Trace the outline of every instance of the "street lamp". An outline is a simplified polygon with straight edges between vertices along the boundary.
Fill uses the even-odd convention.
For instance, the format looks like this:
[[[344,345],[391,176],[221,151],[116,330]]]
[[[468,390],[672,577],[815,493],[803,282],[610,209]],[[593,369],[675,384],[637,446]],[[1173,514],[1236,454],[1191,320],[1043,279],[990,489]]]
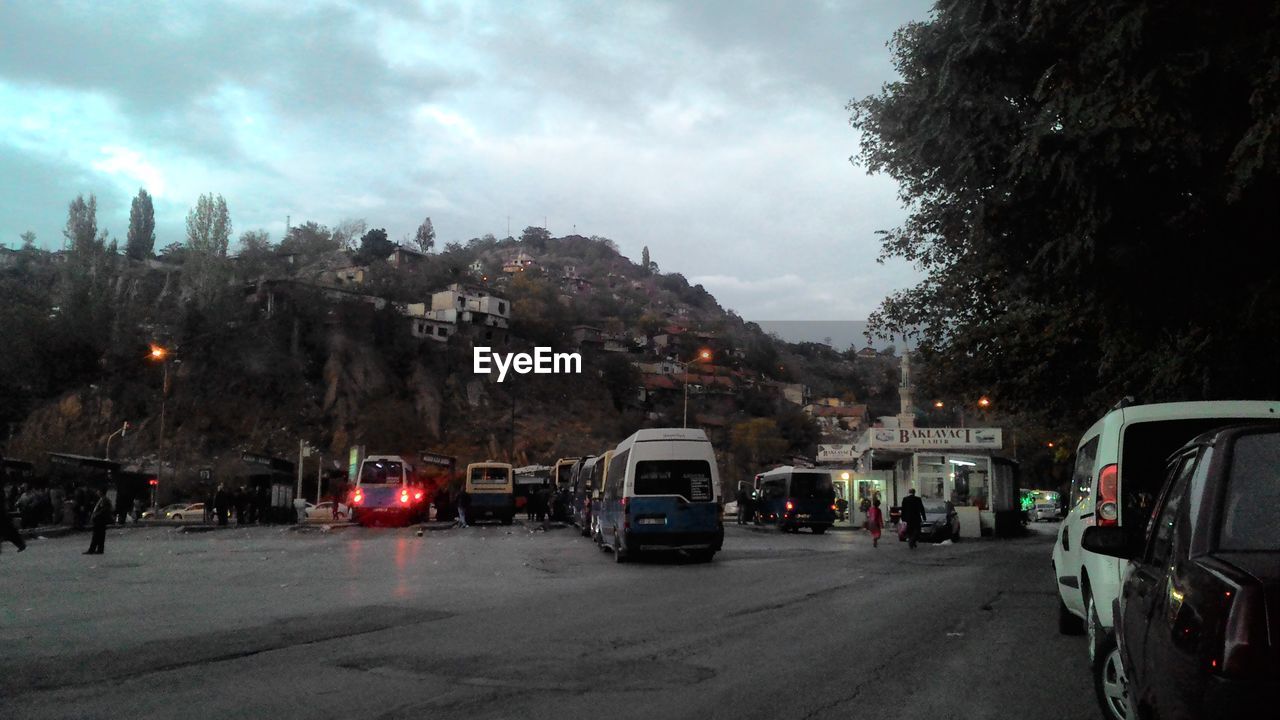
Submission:
[[[161,394],[161,413],[159,431],[158,454],[156,478],[157,482],[152,485],[152,507],[157,507],[158,487],[159,481],[162,477],[164,457],[164,438],[166,414],[166,398],[169,387],[169,377],[168,373],[170,350],[162,346],[152,343],[150,347],[148,358],[153,361],[161,363],[163,371]]]
[[[130,426],[128,421],[124,421],[120,429],[109,435],[106,442],[106,451],[105,449],[104,459],[109,460],[110,458],[110,448],[111,440],[118,435],[122,437],[125,435]]]
[[[688,391],[688,371],[689,365],[700,360],[708,360],[712,357],[710,350],[702,349],[696,357],[686,362],[676,361],[679,364],[683,366],[684,372],[684,398],[683,427],[687,429]]]

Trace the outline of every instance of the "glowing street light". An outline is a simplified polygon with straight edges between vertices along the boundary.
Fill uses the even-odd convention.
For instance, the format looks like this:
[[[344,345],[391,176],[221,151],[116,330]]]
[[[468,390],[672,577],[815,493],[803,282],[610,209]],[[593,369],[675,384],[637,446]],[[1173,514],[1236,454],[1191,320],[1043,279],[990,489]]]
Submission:
[[[159,480],[162,476],[164,456],[164,439],[166,412],[166,398],[169,387],[169,377],[168,373],[170,350],[162,346],[152,343],[148,355],[149,360],[161,363],[163,370],[161,394],[161,414],[159,430],[159,441],[156,480],[151,484],[152,494],[152,508],[157,507],[158,488]]]
[[[933,405],[936,409],[943,409],[945,406],[944,402],[939,400],[940,401],[936,401]]]
[[[700,360],[710,360],[712,355],[710,350],[704,349],[699,352],[697,356],[689,361],[685,362],[676,361],[684,367],[684,400],[683,427],[687,429],[688,391],[688,371],[689,365]]]
[[[978,406],[984,409],[988,408],[991,404],[990,399],[985,396],[981,396],[977,402]]]

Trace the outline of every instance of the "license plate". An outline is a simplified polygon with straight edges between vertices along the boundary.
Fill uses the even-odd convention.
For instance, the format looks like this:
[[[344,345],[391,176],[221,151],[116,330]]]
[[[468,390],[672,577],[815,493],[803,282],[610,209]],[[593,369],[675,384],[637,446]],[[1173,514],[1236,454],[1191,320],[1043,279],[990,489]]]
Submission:
[[[666,525],[666,518],[640,518],[636,523],[640,525]]]
[[[810,514],[806,513],[802,513],[797,515],[798,519],[808,519],[810,518]]]

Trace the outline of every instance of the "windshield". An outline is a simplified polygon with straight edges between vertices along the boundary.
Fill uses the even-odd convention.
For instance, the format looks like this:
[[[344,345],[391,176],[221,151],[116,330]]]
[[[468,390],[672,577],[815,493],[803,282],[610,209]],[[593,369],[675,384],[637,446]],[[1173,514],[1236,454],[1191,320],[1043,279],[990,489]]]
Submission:
[[[945,501],[929,500],[927,499],[923,501],[924,510],[928,514],[945,514],[947,510]]]
[[[637,463],[635,472],[634,495],[678,495],[692,502],[705,502],[713,500],[713,493],[710,464],[704,460],[669,460],[665,461],[642,461]]]
[[[403,471],[402,463],[395,461],[366,461],[362,467],[359,482],[363,484],[400,484],[402,479]]]
[[[1280,433],[1268,432],[1243,436],[1235,443],[1232,456],[1223,521],[1218,546],[1224,550],[1253,551],[1273,550],[1280,546],[1280,513],[1275,512],[1280,503]]]
[[[509,469],[504,467],[480,467],[471,469],[471,480],[472,484],[507,484],[509,477]]]
[[[797,499],[810,499],[830,502],[834,500],[834,491],[830,473],[822,473],[804,472],[806,473],[793,473],[791,478],[790,497]]]

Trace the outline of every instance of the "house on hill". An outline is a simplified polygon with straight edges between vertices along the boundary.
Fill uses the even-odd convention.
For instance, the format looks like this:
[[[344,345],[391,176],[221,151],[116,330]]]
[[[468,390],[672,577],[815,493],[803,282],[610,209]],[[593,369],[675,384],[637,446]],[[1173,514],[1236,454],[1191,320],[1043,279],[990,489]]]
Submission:
[[[404,312],[410,319],[412,333],[418,337],[443,341],[455,334],[461,332],[481,341],[506,343],[511,313],[511,303],[507,298],[494,294],[485,287],[461,283],[453,283],[444,290],[433,293],[430,304],[418,303],[406,305]]]
[[[407,247],[403,245],[397,244],[396,248],[385,260],[393,267],[401,268],[417,266],[424,262],[427,256],[423,252]]]
[[[502,271],[508,274],[513,274],[523,272],[527,269],[537,265],[536,261],[522,250],[517,256],[506,261],[503,266]]]

